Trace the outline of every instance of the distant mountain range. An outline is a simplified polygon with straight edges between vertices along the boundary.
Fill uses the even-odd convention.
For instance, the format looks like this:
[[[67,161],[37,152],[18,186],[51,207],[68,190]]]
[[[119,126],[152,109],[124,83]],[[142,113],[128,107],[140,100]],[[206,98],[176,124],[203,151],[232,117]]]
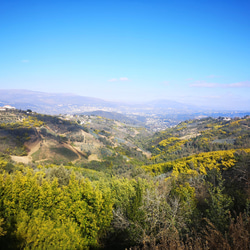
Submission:
[[[111,107],[115,106],[112,103],[99,99],[70,94],[54,93],[49,93],[18,89],[19,90],[8,90],[2,89],[0,92],[0,105],[4,105],[8,104],[14,106],[18,109],[31,109],[34,111],[41,113],[56,114],[68,112],[70,113],[76,109],[83,107],[81,106]]]
[[[37,112],[50,114],[69,113],[90,112],[96,110],[114,111],[127,112],[136,112],[134,111],[149,113],[163,112],[165,113],[186,112],[201,111],[200,107],[184,104],[178,102],[167,100],[159,100],[148,102],[141,104],[130,104],[107,101],[101,99],[70,94],[54,93],[49,93],[41,92],[19,89],[0,89],[0,106],[6,105],[8,104],[14,106],[18,109],[31,109]]]
[[[209,108],[186,104],[170,100],[158,100],[147,102],[140,104],[130,104],[107,101],[100,99],[72,94],[54,93],[49,93],[34,91],[19,89],[0,89],[0,106],[10,105],[23,110],[30,109],[39,113],[54,114],[67,114],[65,113],[73,114],[87,112],[91,112],[99,110],[109,112],[115,112],[127,114],[160,114],[164,115],[189,114],[207,112],[211,111]]]

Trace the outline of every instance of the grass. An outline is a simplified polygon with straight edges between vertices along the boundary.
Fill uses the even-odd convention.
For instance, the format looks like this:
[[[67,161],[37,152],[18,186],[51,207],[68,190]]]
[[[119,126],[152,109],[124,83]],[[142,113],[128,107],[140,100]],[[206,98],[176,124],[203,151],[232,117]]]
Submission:
[[[69,161],[72,161],[78,158],[78,155],[72,151],[68,149],[63,147],[58,147],[60,148],[50,148],[51,151],[65,158]]]
[[[31,156],[33,160],[34,161],[35,161],[39,160],[39,156],[40,156],[41,149],[38,149],[38,150],[31,155]]]

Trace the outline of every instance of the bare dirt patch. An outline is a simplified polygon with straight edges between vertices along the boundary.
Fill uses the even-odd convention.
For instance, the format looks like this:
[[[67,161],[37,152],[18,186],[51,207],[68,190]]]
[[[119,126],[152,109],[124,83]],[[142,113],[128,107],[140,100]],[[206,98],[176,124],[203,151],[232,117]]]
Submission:
[[[11,159],[16,162],[27,164],[32,162],[32,154],[36,152],[36,151],[40,149],[41,143],[41,142],[38,138],[38,140],[31,142],[25,142],[24,145],[28,148],[28,152],[29,151],[27,156],[11,156]]]
[[[30,158],[27,156],[15,156],[11,155],[11,159],[16,162],[21,163],[27,164],[31,162]]]
[[[141,150],[140,148],[137,148],[137,151],[139,151],[143,153],[148,159],[151,158],[152,154],[150,152]]]
[[[194,138],[202,134],[198,133],[193,133],[191,134],[190,134],[180,137],[181,140],[189,139]]]
[[[88,158],[89,161],[101,161],[96,154],[91,154]]]

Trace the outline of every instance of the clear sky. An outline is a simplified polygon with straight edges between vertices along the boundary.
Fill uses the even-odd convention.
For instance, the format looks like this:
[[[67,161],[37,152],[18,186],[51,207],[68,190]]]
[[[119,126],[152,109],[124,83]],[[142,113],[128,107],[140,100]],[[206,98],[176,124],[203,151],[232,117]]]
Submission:
[[[162,0],[123,0],[119,1],[55,0],[0,0],[0,89],[26,89],[47,92],[71,93],[108,100],[139,102],[158,99],[166,99],[198,104],[239,109],[250,109],[250,1],[234,0],[182,0],[176,1]]]

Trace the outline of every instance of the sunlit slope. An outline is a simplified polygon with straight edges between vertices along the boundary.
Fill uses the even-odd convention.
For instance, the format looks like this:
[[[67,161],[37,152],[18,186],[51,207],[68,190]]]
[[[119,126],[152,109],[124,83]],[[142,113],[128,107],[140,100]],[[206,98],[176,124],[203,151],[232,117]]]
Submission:
[[[208,170],[216,169],[219,170],[226,170],[237,165],[238,160],[240,155],[250,154],[250,148],[245,149],[236,149],[220,151],[207,152],[193,155],[175,160],[162,163],[147,165],[142,166],[146,171],[151,173],[156,176],[164,173],[168,173],[172,176],[177,176],[180,174],[186,174],[195,177],[199,175],[206,175]]]
[[[96,116],[54,116],[17,111],[3,112],[0,113],[0,152],[11,156],[14,161],[26,163],[41,163],[41,162],[58,164],[73,163],[84,163],[92,161],[101,161],[105,158],[110,156],[115,157],[119,155],[123,157],[125,162],[136,158],[144,159],[148,155],[135,145],[135,137],[145,134],[148,135],[148,132],[143,128],[135,127],[113,120]]]
[[[237,118],[233,119],[219,118],[218,119],[208,118],[197,120],[192,120],[180,123],[178,126],[157,133],[152,137],[144,141],[145,148],[152,152],[152,163],[158,163],[176,159],[203,152],[208,152],[220,150],[224,150],[246,148],[250,147],[250,117],[246,117],[243,119]]]

